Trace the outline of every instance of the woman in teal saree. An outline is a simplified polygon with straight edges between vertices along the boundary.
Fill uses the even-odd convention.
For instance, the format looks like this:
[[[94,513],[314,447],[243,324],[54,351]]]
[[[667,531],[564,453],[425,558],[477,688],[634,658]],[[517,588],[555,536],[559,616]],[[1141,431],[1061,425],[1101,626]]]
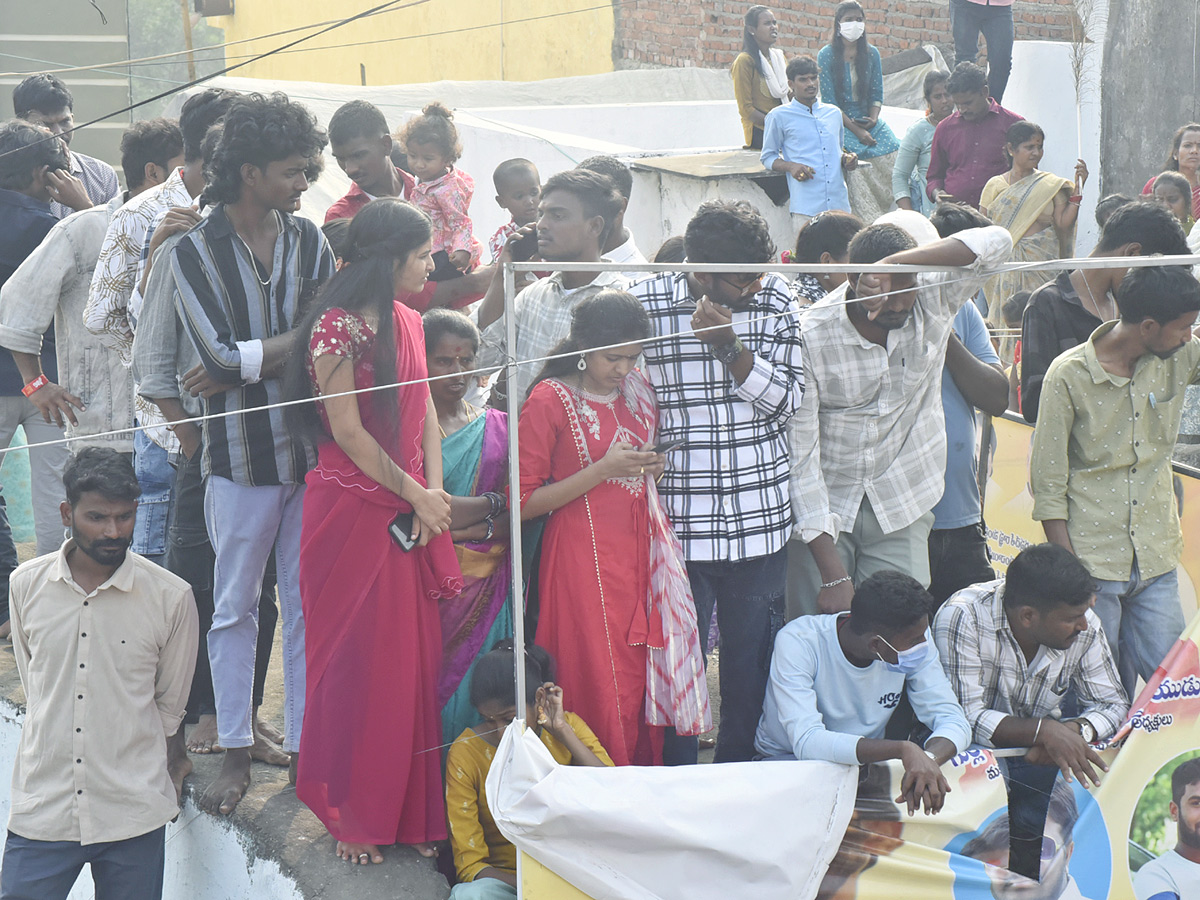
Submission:
[[[512,635],[511,568],[508,537],[507,496],[508,475],[506,414],[498,410],[477,408],[464,399],[476,376],[465,374],[474,369],[480,334],[467,316],[453,310],[433,309],[423,316],[431,393],[441,427],[444,489],[451,497],[451,535],[463,575],[464,589],[459,595],[439,602],[443,641],[443,658],[438,684],[438,701],[442,709],[443,742],[448,743],[480,719],[467,694],[475,660],[501,639]]]

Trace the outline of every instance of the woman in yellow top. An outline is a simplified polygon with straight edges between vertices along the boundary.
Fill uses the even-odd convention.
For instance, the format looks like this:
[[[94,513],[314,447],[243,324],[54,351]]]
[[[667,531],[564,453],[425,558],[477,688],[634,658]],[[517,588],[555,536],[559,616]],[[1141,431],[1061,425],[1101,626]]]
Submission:
[[[785,72],[787,62],[781,49],[773,48],[778,39],[778,23],[772,11],[765,6],[754,5],[745,14],[744,42],[743,50],[733,62],[731,72],[739,115],[742,121],[747,149],[762,149],[763,131],[766,113],[788,100],[788,84]]]
[[[1011,167],[1009,172],[994,177],[986,183],[981,196],[979,211],[1010,232],[1014,243],[1012,262],[1031,262],[1070,258],[1074,253],[1075,231],[1083,187],[1088,177],[1088,169],[1082,158],[1076,162],[1074,182],[1037,168],[1044,152],[1044,133],[1041,127],[1027,120],[1012,124],[1006,134],[1005,152]],[[987,321],[995,328],[1004,328],[1002,309],[1004,302],[1020,291],[1031,291],[1053,278],[1053,270],[1029,268],[1000,274],[990,279],[985,286],[988,309]],[[1000,355],[1006,366],[1011,363],[1015,339],[1001,341]]]
[[[502,836],[487,805],[485,786],[490,766],[504,730],[518,715],[515,703],[515,666],[511,640],[504,640],[477,661],[470,683],[470,697],[483,723],[464,730],[449,750],[446,763],[446,807],[455,866],[459,882],[451,891],[451,900],[509,900],[516,897],[516,848]],[[561,765],[612,766],[613,762],[586,723],[576,715],[564,711],[562,689],[552,682],[552,664],[549,654],[541,647],[531,647],[526,655],[526,721],[544,743],[553,758]]]

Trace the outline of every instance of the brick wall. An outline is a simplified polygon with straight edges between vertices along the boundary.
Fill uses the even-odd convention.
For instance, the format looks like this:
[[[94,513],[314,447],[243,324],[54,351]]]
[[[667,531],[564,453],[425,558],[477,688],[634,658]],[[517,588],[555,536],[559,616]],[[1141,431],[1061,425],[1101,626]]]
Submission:
[[[616,31],[613,54],[616,68],[654,66],[727,68],[741,49],[744,13],[753,3],[743,0],[614,0]],[[948,0],[860,0],[865,7],[869,40],[886,56],[929,43],[939,44],[946,54],[952,44],[948,15]],[[781,35],[778,46],[790,57],[806,52],[814,55],[831,37],[833,10],[837,4],[831,0],[779,0],[769,5],[779,19]],[[1072,0],[1015,0],[1014,9],[1016,40],[1071,40]]]

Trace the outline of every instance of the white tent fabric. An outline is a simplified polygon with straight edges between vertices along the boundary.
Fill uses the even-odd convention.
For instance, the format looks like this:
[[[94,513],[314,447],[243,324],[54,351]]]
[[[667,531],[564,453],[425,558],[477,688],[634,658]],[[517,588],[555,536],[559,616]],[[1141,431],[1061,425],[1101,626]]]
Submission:
[[[857,789],[858,768],[823,762],[778,761],[667,768],[595,768],[558,766],[535,734],[516,722],[504,734],[488,775],[486,789],[490,809],[501,832],[521,850],[596,900],[719,900],[752,896],[757,900],[812,900],[849,824]]]

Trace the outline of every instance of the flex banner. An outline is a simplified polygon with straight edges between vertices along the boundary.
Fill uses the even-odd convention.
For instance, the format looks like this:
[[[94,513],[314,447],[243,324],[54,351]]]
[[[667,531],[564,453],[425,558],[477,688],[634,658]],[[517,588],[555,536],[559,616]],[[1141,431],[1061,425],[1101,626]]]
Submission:
[[[1200,481],[1182,474],[1177,484],[1185,536],[1185,576],[1180,579],[1189,627],[1132,705],[1126,724],[1100,753],[1111,769],[1092,791],[1059,777],[1052,789],[1043,845],[1042,878],[1037,883],[1009,874],[1005,762],[986,749],[971,749],[943,767],[953,790],[939,816],[909,815],[895,803],[902,771],[898,763],[857,768],[805,762],[767,762],[668,769],[589,770],[555,768],[537,740],[506,735],[488,781],[488,794],[498,825],[523,853],[522,895],[529,900],[644,900],[813,900],[1175,900],[1175,893],[1156,894],[1145,875],[1172,859],[1181,880],[1178,900],[1200,900],[1200,863],[1181,866],[1173,849],[1181,839],[1200,841],[1200,822],[1178,823],[1172,809],[1171,775],[1178,766],[1200,756],[1200,626],[1192,583],[1200,578],[1195,549],[1200,539]],[[997,419],[995,450],[988,457],[985,515],[998,571],[1023,547],[1045,539],[1029,515],[1028,456],[1032,429],[1022,423]]]

